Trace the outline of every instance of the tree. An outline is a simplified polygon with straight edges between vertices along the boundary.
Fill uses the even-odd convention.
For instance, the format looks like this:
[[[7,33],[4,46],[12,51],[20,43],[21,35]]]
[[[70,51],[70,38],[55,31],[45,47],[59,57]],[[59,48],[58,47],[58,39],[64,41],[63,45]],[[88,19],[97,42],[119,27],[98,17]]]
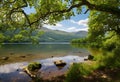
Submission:
[[[90,11],[89,22],[89,32],[88,39],[90,42],[94,42],[96,40],[97,43],[100,44],[104,44],[101,46],[107,46],[109,48],[117,48],[115,47],[119,46],[119,42],[120,38],[119,40],[120,34],[120,18],[117,16],[113,14],[111,14],[104,12],[99,12],[95,10],[91,10],[93,11]],[[110,1],[108,0],[108,1],[106,0],[105,2],[110,5],[115,7],[119,7],[120,3],[119,4],[117,0]]]
[[[56,22],[67,19],[70,19],[71,16],[76,16],[74,15],[79,14],[82,12],[82,8],[85,7],[87,9],[85,13],[89,10],[95,10],[105,12],[111,15],[114,15],[120,18],[119,13],[120,15],[120,10],[119,5],[120,7],[120,2],[119,0],[110,1],[112,0],[95,1],[97,0],[1,0],[0,3],[0,36],[1,34],[0,38],[2,38],[1,42],[7,40],[9,40],[12,36],[14,41],[16,37],[18,41],[19,40],[22,39],[20,40],[27,39],[22,36],[25,36],[32,39],[32,38],[36,39],[38,37],[32,36],[31,38],[31,36],[34,30],[37,36],[38,33],[39,35],[39,27],[42,27],[43,24],[53,24],[53,26]],[[29,14],[28,14],[23,10],[27,7],[31,8],[32,7],[34,8],[36,12]],[[113,3],[113,5],[109,4],[109,2],[113,2],[115,1],[117,2],[115,4]],[[8,33],[12,31],[11,36],[8,36],[7,32]],[[14,34],[19,34],[17,35],[12,35]],[[20,33],[22,32],[23,34]],[[115,6],[116,5],[118,6]]]

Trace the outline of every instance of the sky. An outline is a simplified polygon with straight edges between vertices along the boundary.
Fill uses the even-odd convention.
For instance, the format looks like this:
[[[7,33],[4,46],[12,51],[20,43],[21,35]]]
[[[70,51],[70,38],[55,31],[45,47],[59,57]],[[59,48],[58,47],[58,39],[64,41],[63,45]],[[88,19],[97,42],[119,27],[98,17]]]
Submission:
[[[88,18],[89,12],[85,14],[83,14],[85,11],[85,9],[83,9],[83,13],[75,16],[74,17],[70,17],[72,18],[68,20],[64,20],[60,22],[56,23],[56,26],[50,25],[44,25],[42,26],[52,30],[59,30],[69,32],[73,32],[84,31],[88,31],[88,27],[87,22],[88,24]],[[29,9],[31,8],[25,8],[24,10],[27,14],[35,12],[34,8]]]

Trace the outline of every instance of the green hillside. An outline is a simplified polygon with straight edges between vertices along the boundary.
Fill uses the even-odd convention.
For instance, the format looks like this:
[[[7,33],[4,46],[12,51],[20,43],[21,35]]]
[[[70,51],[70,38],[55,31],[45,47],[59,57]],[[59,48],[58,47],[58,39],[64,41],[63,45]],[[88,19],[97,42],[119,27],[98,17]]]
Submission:
[[[87,32],[85,31],[73,32],[71,33],[63,31],[56,30],[52,30],[45,28],[40,29],[45,32],[40,38],[39,41],[44,42],[67,42],[73,39],[80,38],[82,38],[86,36],[87,34]]]

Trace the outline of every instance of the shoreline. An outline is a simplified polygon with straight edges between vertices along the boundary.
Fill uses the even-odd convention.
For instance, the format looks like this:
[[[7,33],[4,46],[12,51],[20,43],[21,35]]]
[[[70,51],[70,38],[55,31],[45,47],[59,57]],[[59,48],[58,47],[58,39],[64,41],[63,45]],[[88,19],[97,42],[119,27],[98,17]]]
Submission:
[[[70,42],[40,42],[37,44],[70,44]],[[16,44],[31,44],[36,45],[31,42],[24,42],[16,43],[12,42],[14,43],[1,43],[4,45],[11,44],[15,45],[14,44],[18,45]]]

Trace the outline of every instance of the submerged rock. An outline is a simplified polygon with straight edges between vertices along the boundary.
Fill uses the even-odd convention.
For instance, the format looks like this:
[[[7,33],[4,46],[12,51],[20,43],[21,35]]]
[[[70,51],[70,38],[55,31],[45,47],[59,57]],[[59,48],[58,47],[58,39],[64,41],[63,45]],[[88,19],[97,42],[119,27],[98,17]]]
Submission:
[[[15,53],[14,52],[10,52],[10,55],[14,55]]]
[[[8,60],[10,58],[8,57],[2,57],[2,60]]]
[[[55,56],[50,56],[53,58]]]
[[[25,58],[27,56],[20,56],[21,58]]]

